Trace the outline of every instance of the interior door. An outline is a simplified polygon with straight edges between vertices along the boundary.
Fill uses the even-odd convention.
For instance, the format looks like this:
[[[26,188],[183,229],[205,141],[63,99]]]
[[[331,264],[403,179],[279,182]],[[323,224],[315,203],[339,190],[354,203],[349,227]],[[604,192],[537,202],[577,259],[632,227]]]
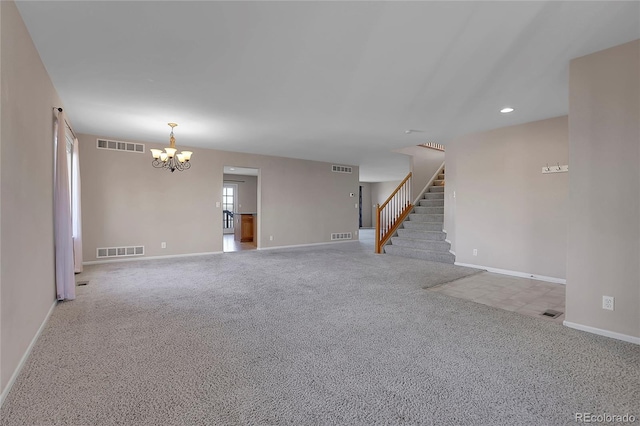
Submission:
[[[237,211],[237,199],[238,185],[225,183],[223,186],[223,195],[222,199],[223,203],[223,234],[234,234],[234,216]]]

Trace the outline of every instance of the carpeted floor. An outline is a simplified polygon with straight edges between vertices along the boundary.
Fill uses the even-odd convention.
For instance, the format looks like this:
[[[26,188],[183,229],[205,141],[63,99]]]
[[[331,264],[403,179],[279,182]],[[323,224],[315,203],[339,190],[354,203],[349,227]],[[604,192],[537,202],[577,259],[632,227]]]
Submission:
[[[80,279],[90,279],[89,286],[78,288],[78,299],[58,305],[0,412],[0,425],[368,425],[372,424],[443,425],[573,425],[576,412],[620,414],[630,413],[640,419],[640,350],[638,346],[570,329],[559,325],[423,290],[427,287],[477,272],[464,268],[372,253],[367,243],[351,242],[327,246],[237,253],[157,261],[140,261],[87,267]]]

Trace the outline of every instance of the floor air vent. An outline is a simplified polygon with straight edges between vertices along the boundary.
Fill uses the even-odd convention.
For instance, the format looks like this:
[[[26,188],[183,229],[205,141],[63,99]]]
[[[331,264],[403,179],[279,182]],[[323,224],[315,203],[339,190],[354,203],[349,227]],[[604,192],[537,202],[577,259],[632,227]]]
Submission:
[[[334,165],[332,165],[332,172],[343,173],[352,173],[352,167],[348,166]]]
[[[549,309],[544,312],[540,315],[545,316],[551,318],[556,318],[563,314],[563,312],[558,311],[550,309]]]
[[[348,240],[352,239],[352,233],[350,232],[346,233],[332,233],[331,236],[331,240]]]
[[[144,246],[130,246],[126,247],[115,247],[101,248],[97,248],[97,258],[109,258],[118,257],[137,256],[144,255]]]
[[[122,151],[129,152],[140,153],[144,153],[145,149],[145,145],[144,144],[128,142],[108,140],[104,139],[97,139],[97,148],[102,149]]]

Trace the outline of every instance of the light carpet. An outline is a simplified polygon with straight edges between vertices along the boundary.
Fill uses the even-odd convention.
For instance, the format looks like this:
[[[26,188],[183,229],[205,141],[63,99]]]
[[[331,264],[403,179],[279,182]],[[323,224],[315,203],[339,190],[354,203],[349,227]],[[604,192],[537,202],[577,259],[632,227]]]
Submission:
[[[573,425],[575,412],[633,414],[640,418],[640,348],[636,346],[422,289],[477,272],[466,268],[372,253],[370,244],[351,242],[318,247],[247,252],[157,261],[139,261],[87,267],[78,279],[91,281],[87,287],[78,287],[78,300],[58,304],[0,412],[0,425],[407,425]]]

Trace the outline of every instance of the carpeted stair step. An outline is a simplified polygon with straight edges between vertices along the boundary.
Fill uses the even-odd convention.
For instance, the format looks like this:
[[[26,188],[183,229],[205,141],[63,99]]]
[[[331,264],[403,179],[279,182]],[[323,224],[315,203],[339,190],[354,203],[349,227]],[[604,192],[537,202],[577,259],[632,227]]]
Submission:
[[[443,207],[444,209],[444,198],[440,199],[419,199],[418,203],[420,207]]]
[[[414,208],[414,212],[418,214],[444,214],[444,206],[424,207],[426,206],[417,206]]]
[[[398,236],[400,237],[391,237],[391,244],[395,246],[415,248],[419,249],[448,253],[450,249],[450,243],[443,241],[437,241],[421,239],[408,238]]]
[[[455,256],[450,253],[450,243],[445,241],[446,235],[443,230],[445,195],[444,191],[445,185],[445,173],[443,169],[425,193],[397,231],[397,236],[392,237],[389,243],[384,248],[384,252],[393,255],[420,259],[437,262],[454,264]]]
[[[426,231],[418,229],[398,229],[397,232],[399,237],[418,239],[434,241],[444,241],[446,237],[445,233],[441,231]]]
[[[410,214],[409,215],[409,221],[424,222],[437,222],[442,223],[444,220],[444,214],[422,214],[412,213]]]
[[[439,252],[435,251],[425,250],[407,247],[403,247],[394,245],[386,245],[384,249],[385,253],[398,256],[407,257],[431,261],[454,264],[455,260],[455,256],[450,253]]]
[[[402,226],[406,229],[414,230],[429,231],[443,231],[443,222],[432,222],[405,221]]]
[[[437,199],[442,200],[444,200],[444,192],[426,192],[424,195],[424,199],[431,200]]]

